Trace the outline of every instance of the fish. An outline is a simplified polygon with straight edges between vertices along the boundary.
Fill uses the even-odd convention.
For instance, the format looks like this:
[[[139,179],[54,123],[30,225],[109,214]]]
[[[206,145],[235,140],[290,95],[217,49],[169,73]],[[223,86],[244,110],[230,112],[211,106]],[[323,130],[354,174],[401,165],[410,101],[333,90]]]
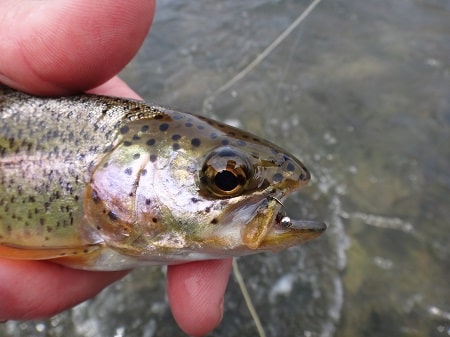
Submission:
[[[250,133],[202,116],[180,112],[132,99],[85,94],[63,97],[38,97],[0,85],[0,257],[12,259],[47,260],[73,268],[89,270],[123,270],[147,265],[176,264],[198,260],[226,258],[262,252],[275,252],[318,237],[327,227],[320,221],[290,219],[283,211],[283,200],[310,180],[310,174],[302,162],[276,145]]]

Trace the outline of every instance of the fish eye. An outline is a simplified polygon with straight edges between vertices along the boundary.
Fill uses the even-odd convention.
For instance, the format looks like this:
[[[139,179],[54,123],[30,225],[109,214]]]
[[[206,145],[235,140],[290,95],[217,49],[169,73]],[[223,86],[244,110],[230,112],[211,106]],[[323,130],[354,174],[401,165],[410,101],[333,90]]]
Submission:
[[[229,147],[223,147],[213,151],[206,159],[199,174],[201,187],[206,188],[207,191],[215,196],[225,198],[234,197],[243,193],[252,175],[251,171],[251,167],[246,156],[239,152],[239,151]]]

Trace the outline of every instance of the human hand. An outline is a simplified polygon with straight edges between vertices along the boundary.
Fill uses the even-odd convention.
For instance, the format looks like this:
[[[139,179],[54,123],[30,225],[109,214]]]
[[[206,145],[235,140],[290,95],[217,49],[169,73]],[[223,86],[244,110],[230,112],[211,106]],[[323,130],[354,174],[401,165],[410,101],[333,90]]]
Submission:
[[[90,1],[86,0],[36,1],[2,0],[0,4],[0,83],[31,93],[46,95],[61,95],[88,90],[93,93],[140,98],[118,78],[114,77],[137,52],[150,27],[154,11],[154,2],[149,0],[106,0]],[[0,259],[0,320],[16,319],[24,320],[48,317],[94,296],[106,286],[124,276],[127,272],[95,272],[72,269],[45,261],[25,261]],[[198,336],[206,334],[219,324],[222,316],[224,293],[231,267],[231,260],[217,261],[203,261],[168,267],[168,295],[173,314],[180,327],[188,334]]]

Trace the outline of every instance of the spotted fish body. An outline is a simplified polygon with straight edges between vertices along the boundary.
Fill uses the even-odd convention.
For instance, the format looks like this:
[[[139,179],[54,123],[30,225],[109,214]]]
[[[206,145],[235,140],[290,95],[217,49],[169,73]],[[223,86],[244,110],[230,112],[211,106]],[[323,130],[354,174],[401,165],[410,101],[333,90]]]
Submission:
[[[287,221],[279,211],[284,197],[309,181],[309,173],[300,161],[274,145],[248,133],[203,117],[173,111],[134,100],[94,95],[85,95],[57,98],[34,97],[5,87],[0,88],[0,257],[20,259],[47,259],[76,268],[99,270],[116,270],[151,264],[169,264],[195,260],[227,257],[285,248],[318,236],[325,228],[324,224],[305,221]]]

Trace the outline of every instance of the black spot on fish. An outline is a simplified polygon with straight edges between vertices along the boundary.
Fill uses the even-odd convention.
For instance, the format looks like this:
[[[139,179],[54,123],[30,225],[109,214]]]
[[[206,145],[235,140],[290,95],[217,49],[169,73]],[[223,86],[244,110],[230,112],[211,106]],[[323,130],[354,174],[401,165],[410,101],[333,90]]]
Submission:
[[[200,139],[196,138],[193,138],[191,141],[192,146],[197,147],[201,145],[201,143]]]
[[[117,221],[118,219],[117,215],[111,211],[109,211],[107,215],[108,215],[108,216],[111,221]]]
[[[223,146],[229,145],[229,141],[225,139],[223,140],[222,141],[222,145],[225,145]]]
[[[211,221],[211,224],[217,224],[218,223],[218,219],[217,218],[213,218]]]
[[[281,182],[283,179],[283,175],[281,173],[277,173],[273,175],[273,180],[276,182]]]
[[[299,179],[303,181],[306,180],[306,175],[303,173],[301,173],[299,177]]]
[[[141,176],[145,176],[147,174],[147,170],[145,169],[144,168],[141,172]]]
[[[151,199],[146,199],[145,202],[145,203],[148,207],[151,203]]]
[[[165,131],[169,128],[169,124],[167,123],[163,123],[159,126],[159,130],[164,132]]]
[[[215,133],[211,133],[210,136],[211,139],[215,139],[219,136]]]
[[[155,223],[159,222],[158,221],[158,219],[154,217],[153,219],[152,217],[152,222]]]
[[[132,145],[132,142],[128,141],[125,141],[123,142],[124,146],[128,146],[127,147]]]
[[[157,160],[157,156],[153,154],[151,155],[150,156],[150,160],[151,162],[155,162]]]
[[[155,139],[150,139],[148,140],[147,140],[146,144],[149,146],[151,146],[155,144]]]
[[[232,157],[236,155],[235,151],[231,149],[223,149],[217,154],[221,157]]]
[[[159,120],[163,118],[163,115],[161,114],[159,114],[155,116],[154,119]]]
[[[188,122],[184,124],[186,125],[184,126],[188,127],[192,127],[194,125],[192,123]]]
[[[130,175],[132,174],[132,168],[129,167],[125,169],[124,172],[125,174]]]
[[[133,159],[136,160],[140,158],[140,153],[136,153],[133,155]]]
[[[289,171],[293,171],[295,170],[295,166],[290,162],[289,161],[286,167],[287,170]]]
[[[125,125],[120,128],[120,132],[121,134],[125,134],[129,132],[129,127],[126,125]]]
[[[141,132],[145,132],[149,130],[149,126],[147,125],[145,125],[141,127]]]
[[[180,149],[180,145],[178,143],[174,143],[172,146],[174,151],[176,151]]]
[[[135,141],[137,141],[141,139],[142,138],[138,135],[137,134],[133,135],[133,138],[131,138]]]
[[[180,139],[181,137],[181,135],[177,134],[175,134],[171,136],[172,140],[176,141]]]

